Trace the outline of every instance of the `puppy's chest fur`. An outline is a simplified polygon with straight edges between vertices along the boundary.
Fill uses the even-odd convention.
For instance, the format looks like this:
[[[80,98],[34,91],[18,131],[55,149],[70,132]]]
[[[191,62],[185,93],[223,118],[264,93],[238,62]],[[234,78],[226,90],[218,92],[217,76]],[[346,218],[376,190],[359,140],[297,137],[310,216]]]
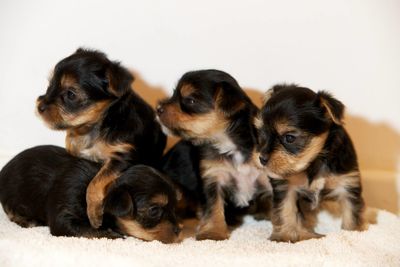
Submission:
[[[68,152],[75,156],[87,159],[92,161],[99,162],[104,162],[109,159],[116,156],[116,153],[127,153],[133,146],[129,144],[111,144],[102,139],[98,131],[94,130],[85,134],[79,134],[72,132],[68,132],[66,138],[66,147]]]
[[[250,201],[257,195],[263,192],[272,190],[267,176],[251,159],[245,162],[245,157],[242,152],[239,151],[233,143],[226,141],[228,142],[221,142],[214,146],[215,150],[212,154],[209,149],[202,159],[201,163],[202,177],[206,180],[205,183],[215,182],[219,184],[227,195],[224,197],[228,197],[237,207],[244,207],[248,206]]]

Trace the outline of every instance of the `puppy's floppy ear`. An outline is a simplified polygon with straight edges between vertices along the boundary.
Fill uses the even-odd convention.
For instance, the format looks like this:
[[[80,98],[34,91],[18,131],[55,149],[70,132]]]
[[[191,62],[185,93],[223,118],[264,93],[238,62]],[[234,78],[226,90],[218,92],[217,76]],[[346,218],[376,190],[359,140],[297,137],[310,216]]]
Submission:
[[[232,80],[233,81],[224,81],[219,83],[217,88],[216,95],[216,101],[219,107],[223,112],[225,114],[229,117],[241,110],[246,106],[246,98],[243,94],[242,90],[236,81]]]
[[[113,215],[117,217],[121,217],[125,216],[132,215],[134,210],[134,206],[133,201],[130,195],[127,191],[126,189],[121,188],[117,188],[115,189],[111,189],[108,194],[105,200],[105,206],[104,210],[108,213]]]
[[[319,91],[317,94],[320,105],[325,108],[326,112],[326,114],[335,124],[342,125],[343,123],[344,112],[345,106],[338,100],[333,97],[330,93],[323,91]]]
[[[131,90],[131,85],[134,79],[133,75],[125,68],[121,66],[119,62],[111,62],[107,70],[107,77],[109,82],[108,87],[109,92],[114,95],[118,97],[120,97]]]

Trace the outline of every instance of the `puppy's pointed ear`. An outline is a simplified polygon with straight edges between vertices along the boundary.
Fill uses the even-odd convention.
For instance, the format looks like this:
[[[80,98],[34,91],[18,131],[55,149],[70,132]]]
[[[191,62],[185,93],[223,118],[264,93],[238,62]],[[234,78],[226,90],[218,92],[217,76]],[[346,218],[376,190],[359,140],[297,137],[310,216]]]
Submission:
[[[134,206],[133,201],[130,195],[126,190],[120,189],[111,189],[105,200],[105,209],[104,207],[105,212],[117,217],[122,217],[130,215],[132,215],[134,210]]]
[[[332,120],[335,124],[342,125],[343,123],[344,114],[345,106],[338,100],[333,97],[330,93],[324,91],[320,91],[317,93],[320,104],[326,111],[326,116]]]
[[[131,85],[134,80],[134,78],[132,74],[125,68],[121,66],[119,62],[111,62],[111,63],[107,70],[108,85],[108,89],[110,93],[118,97],[120,97],[131,90],[132,90]]]

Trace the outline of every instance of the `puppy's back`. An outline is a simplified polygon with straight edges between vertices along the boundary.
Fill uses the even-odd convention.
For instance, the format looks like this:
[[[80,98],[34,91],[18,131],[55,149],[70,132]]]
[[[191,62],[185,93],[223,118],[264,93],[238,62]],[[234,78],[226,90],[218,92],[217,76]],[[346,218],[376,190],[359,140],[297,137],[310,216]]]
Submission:
[[[54,146],[47,145],[45,146],[40,146],[28,149],[15,156],[10,162],[8,162],[0,172],[0,200],[4,209],[10,218],[12,220],[23,226],[30,226],[24,224],[28,221],[32,221],[32,224],[47,225],[47,209],[44,207],[47,205],[49,192],[52,191],[54,184],[62,177],[68,176],[72,169],[76,168],[79,164],[78,160],[68,154],[65,149]],[[89,181],[91,172],[83,176],[71,178],[75,180],[84,179]]]

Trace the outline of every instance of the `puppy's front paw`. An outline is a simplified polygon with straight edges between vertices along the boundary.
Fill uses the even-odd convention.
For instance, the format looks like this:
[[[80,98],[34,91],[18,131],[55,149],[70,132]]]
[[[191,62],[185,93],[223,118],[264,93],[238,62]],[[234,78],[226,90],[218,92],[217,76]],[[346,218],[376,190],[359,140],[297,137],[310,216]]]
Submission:
[[[86,198],[87,204],[87,213],[91,226],[96,229],[100,227],[102,223],[103,209],[103,200],[104,198],[100,192],[94,187],[96,186],[91,186],[91,184],[90,183],[87,192]]]
[[[200,226],[196,234],[196,240],[208,240],[206,239],[215,240],[224,240],[229,238],[229,231],[225,223],[220,225],[216,225],[212,223],[206,223],[208,224],[200,225]]]

